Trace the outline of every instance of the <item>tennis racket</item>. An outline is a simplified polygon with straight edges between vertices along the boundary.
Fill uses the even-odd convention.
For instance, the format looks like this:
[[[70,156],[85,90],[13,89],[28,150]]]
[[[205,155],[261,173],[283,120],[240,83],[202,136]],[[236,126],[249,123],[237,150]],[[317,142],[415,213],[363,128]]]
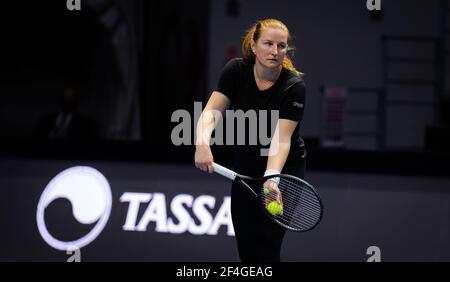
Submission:
[[[305,181],[295,176],[284,174],[273,175],[260,178],[254,178],[240,174],[213,162],[214,172],[223,176],[235,182],[248,189],[258,201],[265,214],[276,223],[289,230],[299,232],[303,232],[311,230],[318,225],[322,218],[323,212],[323,207],[321,199],[315,188]],[[272,208],[273,200],[278,204],[278,208]]]

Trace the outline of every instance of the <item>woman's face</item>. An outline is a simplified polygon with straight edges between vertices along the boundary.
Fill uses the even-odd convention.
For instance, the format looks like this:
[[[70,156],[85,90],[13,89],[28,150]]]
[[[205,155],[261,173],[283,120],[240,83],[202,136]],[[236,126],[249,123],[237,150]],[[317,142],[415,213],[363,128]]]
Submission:
[[[287,51],[287,47],[288,35],[286,31],[280,28],[274,27],[267,27],[262,30],[259,38],[256,43],[252,41],[251,46],[256,58],[256,62],[265,67],[270,68],[277,68],[281,65],[283,61],[286,56]]]

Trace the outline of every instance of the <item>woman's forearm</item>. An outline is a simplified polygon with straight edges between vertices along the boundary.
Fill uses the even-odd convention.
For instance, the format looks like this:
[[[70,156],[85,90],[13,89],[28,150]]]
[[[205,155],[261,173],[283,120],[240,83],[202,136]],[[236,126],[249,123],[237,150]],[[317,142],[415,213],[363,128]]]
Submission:
[[[214,91],[211,96],[205,108],[202,112],[197,123],[196,132],[195,145],[209,145],[212,133],[216,125],[219,121],[221,117],[222,112],[229,106],[230,102],[227,96],[219,92]]]
[[[215,118],[213,114],[212,115],[212,111],[206,110],[207,111],[203,111],[199,118],[197,125],[196,132],[196,141],[195,145],[209,145],[211,136],[215,126]]]
[[[284,119],[280,119],[278,123],[272,138],[269,151],[269,155],[266,168],[266,173],[280,173],[284,166],[288,157],[291,145],[291,141],[292,135],[294,131],[298,124],[298,122]]]
[[[281,172],[284,166],[288,156],[290,149],[291,142],[289,141],[282,142],[278,142],[276,143],[272,142],[270,147],[266,170],[275,170],[279,172]]]

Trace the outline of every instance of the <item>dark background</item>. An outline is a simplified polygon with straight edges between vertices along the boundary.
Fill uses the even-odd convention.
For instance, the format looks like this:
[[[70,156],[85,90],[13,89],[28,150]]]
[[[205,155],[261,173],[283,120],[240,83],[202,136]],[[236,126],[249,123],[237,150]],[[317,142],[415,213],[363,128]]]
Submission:
[[[450,169],[449,64],[450,1],[382,1],[382,11],[368,11],[364,0],[354,0],[343,3],[329,0],[309,1],[254,1],[232,0],[208,1],[81,0],[82,11],[67,11],[66,1],[45,0],[41,1],[8,1],[3,4],[0,15],[0,161],[3,168],[1,189],[16,199],[27,196],[31,206],[50,179],[68,165],[102,162],[106,167],[132,164],[148,165],[168,174],[168,165],[176,165],[181,175],[189,174],[198,181],[202,179],[193,168],[193,145],[174,146],[170,134],[177,123],[171,122],[171,113],[181,108],[193,114],[194,101],[205,103],[215,86],[223,64],[233,56],[240,56],[240,42],[246,31],[257,19],[272,17],[282,19],[290,28],[297,51],[294,60],[296,67],[306,73],[307,99],[302,131],[308,149],[307,178],[323,189],[335,217],[342,219],[337,223],[326,222],[315,244],[330,242],[330,249],[363,238],[355,255],[348,255],[343,248],[333,253],[311,249],[303,255],[288,254],[289,260],[360,260],[366,256],[358,251],[370,241],[360,223],[366,215],[379,231],[374,238],[393,247],[409,235],[413,243],[435,240],[436,246],[420,245],[416,253],[393,248],[390,260],[448,260],[448,245],[443,238],[448,237],[448,201],[441,202],[448,193]],[[77,134],[63,138],[51,138],[47,129],[55,122],[49,118],[58,114],[63,92],[72,87],[79,95]],[[339,139],[344,142],[338,146],[325,146],[324,140],[330,137],[324,122],[327,88],[344,88],[347,94]],[[52,260],[52,256],[32,254],[10,248],[2,254],[1,260]],[[135,257],[123,256],[123,259],[190,260],[215,259],[211,256],[179,257],[169,251],[167,255]],[[429,229],[412,230],[407,228],[418,210],[424,211],[420,221],[430,223]],[[226,165],[230,164],[228,149],[223,146],[213,146],[215,160]],[[391,198],[391,205],[382,216],[374,210],[368,210],[358,219],[351,218],[371,204],[380,209]],[[5,199],[1,206],[4,222],[15,224],[9,217],[15,212]],[[34,227],[34,207],[21,215],[29,218],[26,235]],[[345,209],[339,204],[344,194],[347,202],[355,205]],[[17,239],[17,228],[2,237]],[[346,185],[354,177],[364,179],[356,185]],[[384,224],[389,213],[402,215]],[[236,254],[232,253],[216,259],[233,260]],[[41,180],[34,183],[33,172],[38,170]],[[341,237],[338,242],[326,237],[330,234]],[[153,176],[147,175],[142,182],[152,181]],[[397,205],[395,199],[411,199]],[[44,170],[52,161],[55,169]],[[178,238],[172,236],[167,242],[177,242]],[[126,190],[123,185],[116,185],[118,191]],[[113,260],[122,259],[119,251]],[[123,175],[124,182],[134,178]],[[326,185],[334,180],[331,191]],[[326,233],[327,227],[338,233]]]
[[[0,202],[2,209],[0,217],[2,228],[1,238],[4,243],[0,249],[0,261],[66,261],[71,255],[52,248],[41,238],[36,223],[36,211],[39,200],[46,186],[54,176],[66,168],[81,165],[94,167],[102,173],[109,182],[112,192],[112,210],[106,226],[95,240],[81,249],[81,261],[239,261],[234,236],[227,235],[227,225],[221,225],[216,235],[194,235],[189,232],[176,234],[156,231],[155,220],[148,223],[146,231],[129,231],[123,229],[130,204],[119,199],[126,192],[154,194],[161,193],[165,195],[168,217],[175,218],[171,214],[171,203],[175,195],[186,194],[196,198],[203,194],[216,198],[214,207],[210,211],[212,217],[216,217],[219,207],[230,194],[230,183],[222,177],[214,175],[206,176],[191,166],[174,164],[67,160],[63,161],[47,160],[21,160],[5,159],[0,161],[0,184],[3,190]],[[281,256],[283,261],[346,261],[365,262],[372,254],[366,250],[372,245],[380,249],[381,261],[448,261],[450,252],[448,215],[450,211],[449,179],[445,177],[404,176],[376,173],[356,173],[308,171],[307,179],[319,189],[325,207],[323,220],[314,230],[304,233],[287,232],[282,248]],[[76,234],[86,234],[93,226],[82,226],[74,220],[69,202],[58,198],[45,210],[47,227],[52,234],[61,240],[73,240]],[[141,220],[148,204],[144,203],[140,205],[137,223]],[[191,215],[193,209],[187,208]]]

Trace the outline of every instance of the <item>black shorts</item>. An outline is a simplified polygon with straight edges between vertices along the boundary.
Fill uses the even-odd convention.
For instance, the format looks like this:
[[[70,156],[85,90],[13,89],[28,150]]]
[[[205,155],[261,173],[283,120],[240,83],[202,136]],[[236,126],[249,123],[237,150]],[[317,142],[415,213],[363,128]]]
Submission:
[[[240,259],[244,262],[276,262],[280,261],[280,254],[282,243],[286,230],[270,220],[263,212],[252,194],[247,189],[236,183],[233,183],[231,197],[231,210],[233,223]],[[290,156],[283,169],[282,173],[293,175],[303,179],[305,174],[306,162],[305,155],[302,150],[296,150],[291,152]],[[247,171],[251,170],[249,167]]]

